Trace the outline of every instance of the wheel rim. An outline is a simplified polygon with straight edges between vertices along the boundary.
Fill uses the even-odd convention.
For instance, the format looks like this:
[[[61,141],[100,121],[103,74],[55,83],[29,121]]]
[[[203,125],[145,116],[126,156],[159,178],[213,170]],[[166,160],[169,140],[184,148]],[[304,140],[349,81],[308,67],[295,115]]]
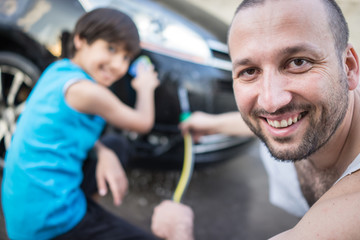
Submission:
[[[33,82],[30,77],[26,74],[20,69],[13,66],[5,65],[0,65],[0,133],[0,166],[3,167],[4,165],[4,159],[6,150],[10,146],[11,138],[16,126],[16,122],[25,105],[25,102],[33,86]]]

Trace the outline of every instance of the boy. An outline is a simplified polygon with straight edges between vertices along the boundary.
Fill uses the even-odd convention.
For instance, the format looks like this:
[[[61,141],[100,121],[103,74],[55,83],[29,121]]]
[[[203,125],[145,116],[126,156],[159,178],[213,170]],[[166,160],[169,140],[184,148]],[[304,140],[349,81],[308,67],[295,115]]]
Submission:
[[[131,19],[123,13],[113,9],[95,9],[81,17],[75,26],[71,59],[62,59],[52,64],[45,70],[28,99],[25,109],[20,118],[10,147],[5,157],[6,165],[3,178],[2,201],[8,235],[12,239],[152,239],[154,238],[120,219],[108,213],[86,196],[80,186],[83,179],[82,165],[90,149],[95,146],[98,157],[96,172],[97,184],[100,195],[106,195],[108,185],[113,195],[115,205],[119,205],[127,189],[127,182],[125,174],[117,157],[112,151],[97,141],[106,122],[115,126],[139,132],[147,132],[152,128],[154,121],[154,89],[158,86],[159,82],[153,68],[139,67],[137,76],[131,84],[138,94],[135,109],[130,108],[120,101],[107,87],[126,74],[131,60],[139,51],[139,36],[135,25]]]

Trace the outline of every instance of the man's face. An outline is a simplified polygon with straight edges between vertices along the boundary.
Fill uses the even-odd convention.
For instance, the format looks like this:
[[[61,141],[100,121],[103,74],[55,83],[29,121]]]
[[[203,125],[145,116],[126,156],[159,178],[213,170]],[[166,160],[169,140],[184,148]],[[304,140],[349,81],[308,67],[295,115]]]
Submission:
[[[263,140],[274,157],[285,160],[298,160],[308,157],[327,142],[344,118],[348,103],[348,91],[346,77],[339,62],[332,35],[329,29],[324,6],[319,1],[309,0],[281,0],[279,1],[267,1],[265,4],[241,10],[234,19],[229,35],[229,45],[230,53],[233,64],[233,86],[238,107],[244,119],[257,136]]]

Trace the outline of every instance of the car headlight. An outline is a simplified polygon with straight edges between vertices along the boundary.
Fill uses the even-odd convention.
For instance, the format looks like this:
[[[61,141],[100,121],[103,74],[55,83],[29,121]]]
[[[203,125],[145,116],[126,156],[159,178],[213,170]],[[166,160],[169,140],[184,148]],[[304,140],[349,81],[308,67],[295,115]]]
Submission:
[[[211,57],[211,52],[207,43],[197,32],[186,25],[186,21],[175,14],[171,12],[171,13],[165,8],[151,1],[145,0],[130,1],[128,0],[109,0],[105,1],[89,0],[81,0],[83,7],[88,11],[98,7],[114,7],[124,12],[130,16],[136,24],[140,35],[142,47],[148,50],[186,60],[202,64],[205,64]]]

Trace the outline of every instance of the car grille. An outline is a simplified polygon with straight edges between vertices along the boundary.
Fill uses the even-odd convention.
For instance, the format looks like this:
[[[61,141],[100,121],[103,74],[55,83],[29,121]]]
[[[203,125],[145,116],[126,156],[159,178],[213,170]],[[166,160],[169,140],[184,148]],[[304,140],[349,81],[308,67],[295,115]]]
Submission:
[[[221,42],[213,40],[208,40],[207,42],[211,51],[212,55],[212,57],[209,61],[209,65],[223,70],[232,71],[232,66],[228,52],[228,48],[227,45]]]

